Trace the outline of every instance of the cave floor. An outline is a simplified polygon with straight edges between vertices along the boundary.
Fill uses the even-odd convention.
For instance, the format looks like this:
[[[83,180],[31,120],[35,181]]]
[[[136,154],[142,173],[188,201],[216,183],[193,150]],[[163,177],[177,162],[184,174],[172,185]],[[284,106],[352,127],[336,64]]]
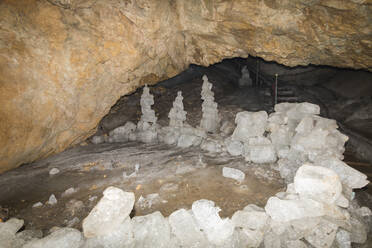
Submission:
[[[72,226],[80,229],[82,220],[102,196],[102,191],[107,187],[112,185],[135,193],[136,203],[133,215],[144,215],[159,210],[163,215],[167,216],[177,209],[191,207],[192,202],[199,199],[206,199],[213,200],[222,209],[221,216],[227,216],[231,217],[234,212],[243,208],[248,204],[253,203],[263,207],[269,197],[284,189],[284,185],[277,172],[273,170],[271,165],[258,165],[246,163],[243,158],[231,157],[227,155],[217,157],[212,154],[202,152],[197,148],[182,149],[165,145],[149,145],[132,142],[127,143],[92,145],[80,146],[26,167],[22,167],[0,176],[0,185],[2,192],[0,201],[2,206],[10,210],[9,216],[25,219],[26,229],[41,229],[45,231],[54,226]],[[234,180],[222,176],[222,168],[225,166],[239,169],[246,173],[246,179],[240,183]],[[154,193],[158,194],[157,198],[140,203],[138,199]],[[51,193],[55,195],[58,201],[54,206],[46,204]],[[62,192],[73,186],[77,192],[67,196],[62,197]],[[123,173],[130,175],[135,171],[136,163],[140,166],[135,176],[124,177]],[[48,175],[51,168],[57,168],[61,171],[55,175]],[[32,208],[33,204],[40,201],[45,205],[38,208]],[[75,217],[80,218],[76,223],[70,221]],[[75,202],[82,201],[83,205]],[[93,200],[94,195],[98,197]]]

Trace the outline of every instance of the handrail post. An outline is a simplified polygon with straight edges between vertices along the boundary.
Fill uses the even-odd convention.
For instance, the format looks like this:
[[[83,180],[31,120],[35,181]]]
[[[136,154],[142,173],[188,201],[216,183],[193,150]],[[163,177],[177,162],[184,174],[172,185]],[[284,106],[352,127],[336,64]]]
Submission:
[[[257,60],[256,73],[256,87],[260,88],[258,87],[260,87],[259,82],[259,60]]]
[[[277,92],[278,84],[277,86],[278,83],[277,78],[278,80],[278,75],[276,72],[275,77],[275,101],[274,102],[276,106],[277,102]]]

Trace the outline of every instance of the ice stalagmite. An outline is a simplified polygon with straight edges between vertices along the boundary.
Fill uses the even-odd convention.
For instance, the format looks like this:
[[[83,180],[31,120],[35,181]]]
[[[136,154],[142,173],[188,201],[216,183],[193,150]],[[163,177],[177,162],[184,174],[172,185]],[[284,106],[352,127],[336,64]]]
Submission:
[[[206,131],[209,132],[213,133],[217,131],[219,126],[220,120],[217,107],[218,105],[214,100],[214,94],[211,89],[212,89],[212,85],[208,80],[207,76],[205,74],[203,77],[203,84],[202,88],[201,97],[203,101],[202,108],[202,113],[203,111],[202,118],[200,123],[200,127]]]

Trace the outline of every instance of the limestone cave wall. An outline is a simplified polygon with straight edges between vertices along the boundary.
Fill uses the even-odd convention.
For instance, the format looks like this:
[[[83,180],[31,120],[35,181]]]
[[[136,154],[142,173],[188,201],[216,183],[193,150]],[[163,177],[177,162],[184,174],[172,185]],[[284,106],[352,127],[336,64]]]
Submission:
[[[234,1],[214,0],[50,0],[2,0],[0,4],[0,172],[60,151],[80,142],[93,133],[98,123],[120,96],[127,94],[146,83],[151,84],[176,75],[190,64],[209,65],[230,57],[257,56],[269,61],[276,61],[288,66],[316,64],[372,70],[372,0],[238,0]]]

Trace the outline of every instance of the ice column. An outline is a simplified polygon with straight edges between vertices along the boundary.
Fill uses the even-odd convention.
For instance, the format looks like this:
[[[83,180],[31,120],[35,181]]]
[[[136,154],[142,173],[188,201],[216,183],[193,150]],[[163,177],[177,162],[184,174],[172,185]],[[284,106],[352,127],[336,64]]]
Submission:
[[[151,109],[151,107],[154,103],[154,99],[153,95],[150,94],[149,89],[146,84],[143,90],[143,94],[142,94],[140,102],[141,108],[142,113],[141,118],[137,125],[138,136],[139,140],[146,143],[150,143],[156,141],[157,139],[157,126],[156,124],[157,118],[155,115],[155,111]]]
[[[206,131],[208,132],[212,132],[212,133],[216,132],[219,126],[220,120],[218,113],[217,104],[214,100],[214,93],[211,91],[212,85],[208,80],[207,76],[205,74],[203,77],[203,84],[202,88],[201,97],[203,101],[202,108],[202,118],[200,123],[200,127]]]
[[[242,75],[240,79],[239,80],[239,86],[242,87],[248,86],[252,86],[252,79],[250,78],[250,74],[248,69],[247,66],[244,66],[241,71]]]
[[[184,110],[182,92],[180,91],[178,91],[177,96],[174,102],[173,103],[173,107],[170,111],[168,116],[170,120],[169,122],[169,126],[172,127],[183,127],[183,123],[186,119],[186,116],[187,112],[185,111]]]

